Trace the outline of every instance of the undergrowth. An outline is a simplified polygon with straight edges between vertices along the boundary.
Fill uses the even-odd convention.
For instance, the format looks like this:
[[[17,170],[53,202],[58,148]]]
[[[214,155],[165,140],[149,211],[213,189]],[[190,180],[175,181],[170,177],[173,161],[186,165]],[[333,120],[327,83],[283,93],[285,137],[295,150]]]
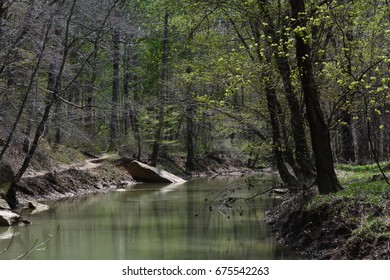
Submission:
[[[324,220],[320,223],[325,224],[331,220],[335,223],[342,223],[346,225],[351,229],[350,234],[345,236],[345,255],[349,258],[353,259],[370,258],[390,258],[390,253],[388,249],[390,241],[390,187],[383,178],[380,171],[376,165],[357,166],[343,165],[337,166],[340,183],[343,185],[343,190],[332,194],[315,196],[303,207],[303,211],[310,213],[318,213],[318,217]],[[388,163],[382,163],[388,175],[390,169]]]

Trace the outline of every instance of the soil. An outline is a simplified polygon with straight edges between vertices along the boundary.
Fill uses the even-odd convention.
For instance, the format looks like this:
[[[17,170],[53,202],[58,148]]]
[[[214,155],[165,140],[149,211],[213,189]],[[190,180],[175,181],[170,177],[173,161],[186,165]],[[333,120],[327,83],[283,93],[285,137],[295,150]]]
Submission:
[[[386,220],[390,213],[390,201],[384,197],[381,206],[368,203],[364,197],[358,198],[339,197],[322,203],[311,203],[316,193],[312,191],[293,195],[287,195],[283,203],[267,212],[266,220],[273,228],[276,234],[278,243],[296,251],[306,258],[313,259],[390,259],[390,248],[389,227],[384,225],[377,227],[371,225],[370,219],[374,218]]]
[[[109,161],[105,162],[103,157],[97,160],[87,160],[84,165],[76,165],[64,166],[53,171],[42,172],[33,172],[23,177],[18,184],[19,188],[17,194],[19,202],[22,207],[26,206],[31,201],[49,201],[78,196],[90,194],[107,192],[114,189],[123,188],[130,188],[136,183],[126,171],[116,167],[113,163]]]

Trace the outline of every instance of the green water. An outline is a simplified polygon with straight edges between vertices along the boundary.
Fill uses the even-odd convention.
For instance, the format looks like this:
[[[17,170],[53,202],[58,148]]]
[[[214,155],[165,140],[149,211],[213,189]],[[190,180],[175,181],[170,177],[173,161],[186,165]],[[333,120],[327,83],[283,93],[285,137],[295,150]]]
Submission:
[[[50,203],[50,210],[36,214],[23,214],[33,225],[23,228],[0,228],[0,251],[10,243],[9,235],[15,230],[15,235],[9,250],[0,255],[0,259],[12,259],[29,250],[38,239],[38,244],[44,241],[60,227],[59,231],[53,239],[30,255],[29,259],[79,260],[118,259],[272,259],[296,259],[295,255],[278,247],[274,241],[274,236],[268,226],[263,221],[265,211],[281,201],[263,194],[248,202],[243,199],[270,188],[277,183],[263,177],[252,178],[232,177],[231,178],[197,179],[178,186],[151,184],[140,184],[130,190],[66,200]],[[228,207],[222,203],[229,197],[238,199]],[[250,180],[256,183],[249,189],[244,180]]]

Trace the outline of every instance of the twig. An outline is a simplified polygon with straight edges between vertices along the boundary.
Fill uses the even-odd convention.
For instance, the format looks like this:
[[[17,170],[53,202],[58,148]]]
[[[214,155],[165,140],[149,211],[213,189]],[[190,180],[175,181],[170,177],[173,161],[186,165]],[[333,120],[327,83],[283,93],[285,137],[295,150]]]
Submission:
[[[43,242],[37,245],[36,244],[38,243],[38,239],[37,239],[32,247],[27,251],[23,254],[16,258],[16,260],[19,260],[23,258],[24,257],[26,257],[26,261],[31,255],[31,254],[45,245],[54,237],[56,236],[59,231],[60,227],[60,225],[58,225],[56,232],[53,234],[48,236],[48,238]]]
[[[256,194],[250,197],[234,197],[233,203],[238,200],[243,200],[247,202],[249,200],[251,200],[259,196],[280,188],[280,186],[278,187],[274,187],[265,191]],[[225,200],[219,207],[219,209],[224,205],[228,207],[229,208],[234,208],[231,204],[227,204],[227,203]]]
[[[36,239],[36,240],[31,248],[32,249],[30,249],[21,255],[16,258],[16,260],[20,260],[22,258],[26,255],[27,255],[27,253],[33,250],[34,250],[36,243],[37,245],[38,239]]]
[[[278,187],[274,187],[265,191],[256,194],[251,197],[245,198],[236,198],[239,199],[244,199],[246,201],[256,198],[256,197],[272,191],[273,190],[279,189],[280,187],[280,186]]]
[[[15,234],[15,232],[14,230],[10,241],[7,247],[3,249],[0,253],[0,255],[6,252],[10,247],[13,242]]]

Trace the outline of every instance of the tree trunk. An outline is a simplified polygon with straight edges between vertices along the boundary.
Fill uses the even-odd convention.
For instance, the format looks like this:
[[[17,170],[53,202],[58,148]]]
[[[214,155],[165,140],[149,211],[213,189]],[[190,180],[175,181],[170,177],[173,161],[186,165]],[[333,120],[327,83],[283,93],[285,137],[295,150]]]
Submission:
[[[120,34],[118,30],[114,30],[112,35],[113,43],[113,66],[112,89],[111,109],[110,128],[110,138],[109,149],[112,150],[116,149],[118,142],[119,135],[118,118],[118,113],[119,91],[119,76],[120,54]]]
[[[62,52],[62,56],[60,65],[58,65],[53,60],[49,67],[48,80],[48,93],[45,100],[46,104],[44,112],[42,118],[37,127],[35,131],[34,137],[29,150],[26,155],[22,164],[15,177],[14,183],[17,184],[27,169],[38,146],[39,140],[43,135],[45,131],[46,125],[49,119],[52,106],[53,106],[59,96],[61,88],[60,87],[60,78],[62,77],[65,67],[66,60],[68,57],[69,52],[68,39],[68,35],[70,21],[76,4],[76,0],[73,0],[68,19],[67,24],[65,37],[64,44],[64,48]],[[51,27],[53,17],[51,17],[47,31],[46,38]],[[56,31],[55,34],[61,34]]]
[[[135,108],[131,108],[130,116],[130,120],[133,133],[134,133],[134,138],[136,142],[137,146],[137,152],[136,156],[137,160],[140,160],[141,158],[142,150],[142,146],[140,134],[138,119],[137,114],[134,109]]]
[[[54,93],[53,96],[45,108],[44,114],[35,132],[34,138],[30,148],[23,162],[21,167],[15,177],[15,185],[19,181],[27,169],[38,146],[39,140],[41,138],[45,131],[45,127],[50,115],[51,108],[55,101],[56,100]]]
[[[46,30],[44,40],[38,58],[37,62],[31,75],[29,79],[27,88],[22,98],[20,107],[18,113],[11,130],[8,136],[3,148],[0,153],[0,160],[2,159],[5,153],[9,147],[13,139],[16,129],[23,114],[26,106],[26,102],[28,102],[28,98],[31,92],[34,88],[36,76],[41,65],[42,59],[43,59],[51,28],[52,22],[51,24],[51,20]],[[30,1],[30,8],[33,10],[34,1]],[[28,18],[31,17],[30,12],[27,16]]]
[[[348,163],[352,162],[353,163],[356,159],[355,154],[355,150],[352,131],[351,127],[352,121],[351,115],[347,112],[347,111],[343,110],[340,113],[340,117],[342,124],[341,124],[339,129],[341,138],[341,155],[342,161]]]
[[[265,90],[267,103],[267,107],[270,119],[271,126],[272,128],[273,152],[278,170],[281,178],[284,183],[293,190],[298,189],[300,185],[298,181],[295,177],[291,175],[286,165],[286,155],[283,151],[283,140],[282,136],[283,130],[283,123],[279,120],[281,120],[281,109],[274,86],[271,80],[272,75],[272,71],[268,70],[264,77],[265,83]],[[265,52],[266,58],[266,62],[270,64],[272,60],[272,54],[270,48],[267,48]],[[296,164],[292,163],[292,167]]]
[[[134,136],[137,146],[137,152],[136,157],[139,161],[141,159],[142,149],[141,136],[140,131],[139,124],[136,107],[130,105],[130,120],[131,126]],[[137,85],[134,92],[133,99],[134,104],[138,103],[139,99],[138,90],[140,90]],[[136,76],[135,75],[133,79],[137,80]]]
[[[3,30],[7,23],[8,9],[10,5],[9,0],[0,0],[0,39],[3,35]],[[1,41],[0,43],[1,47],[3,45]],[[31,0],[30,1],[31,3]]]
[[[303,175],[304,179],[309,179],[313,177],[314,173],[314,168],[312,164],[306,137],[304,119],[304,115],[302,111],[300,103],[294,90],[291,78],[291,69],[289,61],[284,53],[288,53],[287,47],[285,43],[287,40],[284,34],[286,30],[282,30],[281,36],[278,36],[273,20],[269,14],[268,8],[262,4],[261,8],[267,23],[264,27],[266,34],[271,37],[274,44],[279,45],[281,40],[283,41],[283,54],[280,54],[280,50],[276,47],[273,47],[273,52],[276,58],[276,63],[283,82],[283,87],[291,114],[291,118],[290,120],[295,147],[295,159],[299,167],[299,173]]]
[[[279,117],[277,113],[278,112],[277,105],[278,101],[277,100],[276,94],[274,89],[268,86],[265,88],[266,93],[267,105],[271,123],[272,129],[273,149],[273,153],[275,157],[277,167],[282,180],[286,184],[290,187],[294,189],[299,188],[299,183],[289,172],[285,164],[283,154],[282,147],[281,134],[279,122]]]
[[[6,23],[7,13],[8,9],[8,5],[7,0],[0,0],[0,39],[3,34],[3,29]]]
[[[129,65],[129,47],[127,43],[126,42],[124,49],[123,68],[123,100],[124,98],[123,105],[123,126],[124,134],[127,138],[128,131],[131,126],[130,115],[131,117],[131,108],[129,92],[129,84],[130,80]]]
[[[8,190],[6,194],[6,200],[11,209],[14,209],[19,207],[19,202],[16,195],[17,194],[18,186],[15,182],[12,182],[9,189]]]
[[[374,161],[376,156],[378,160],[379,161],[383,161],[382,154],[382,141],[381,133],[382,131],[378,129],[381,125],[381,121],[379,115],[373,110],[372,110],[370,115],[371,121],[371,140],[373,145],[373,149],[372,153],[375,152],[377,156],[373,155],[372,156]]]
[[[54,62],[52,62],[49,67],[48,80],[48,93],[45,98],[46,104],[43,116],[35,131],[34,138],[26,155],[21,167],[15,176],[15,187],[27,169],[37,148],[40,139],[43,135],[45,131],[46,125],[49,119],[51,109],[58,99],[59,95],[60,86],[59,77],[62,73],[63,69],[63,64],[60,68],[60,70],[56,70],[58,69]]]
[[[388,126],[390,123],[390,113],[388,113],[389,109],[390,109],[390,105],[386,104],[384,110],[386,112],[383,120],[385,124],[384,126],[383,137],[383,152],[385,162],[390,160],[390,130]]]
[[[195,133],[194,126],[194,107],[192,104],[188,104],[187,107],[187,146],[187,152],[186,161],[185,165],[188,170],[194,170],[195,166],[195,146],[194,137]]]
[[[124,130],[125,135],[127,135],[130,128],[132,129],[134,137],[137,147],[137,152],[134,157],[139,161],[141,157],[141,141],[139,129],[138,118],[136,113],[131,103],[130,96],[130,89],[129,85],[130,81],[136,79],[135,75],[131,75],[128,69],[130,67],[129,63],[130,59],[130,46],[128,43],[125,48],[124,60],[123,83],[123,90],[124,106],[123,110],[124,114],[124,118],[123,122]],[[133,101],[138,102],[138,94],[135,93]]]
[[[23,150],[26,154],[27,153],[30,147],[30,139],[32,131],[33,126],[33,122],[32,121],[35,115],[34,112],[35,100],[34,102],[32,97],[30,101],[30,102],[27,103],[27,115],[26,126],[24,130],[24,131]]]
[[[301,110],[301,107],[297,98],[296,94],[294,92],[291,79],[291,71],[288,60],[284,57],[277,56],[277,65],[283,81],[284,89],[289,107],[291,115],[291,119],[290,120],[295,147],[295,158],[300,168],[300,173],[307,179],[312,178],[314,173],[314,168],[312,164],[306,137],[304,121],[304,116]]]
[[[278,170],[282,180],[285,184],[294,189],[299,188],[299,181],[292,175],[291,175],[285,163],[287,159],[292,167],[296,167],[295,160],[292,155],[291,150],[286,150],[284,153],[282,144],[283,138],[282,132],[287,137],[285,123],[281,121],[282,114],[280,104],[278,100],[274,86],[271,81],[271,78],[273,74],[270,69],[267,74],[266,72],[263,78],[265,81],[265,87],[267,103],[268,112],[270,116],[270,121],[272,129],[273,147],[273,152]],[[255,38],[259,40],[260,34],[259,26],[258,22],[251,22],[251,30]],[[270,65],[272,64],[272,51],[270,47],[267,47],[265,52],[266,62]],[[256,52],[259,64],[263,62],[263,58],[260,52],[260,48]],[[236,29],[244,45],[246,46],[246,42]],[[250,55],[253,62],[254,60],[254,56]],[[260,47],[260,40],[258,44]],[[285,141],[286,137],[284,137]]]
[[[195,133],[194,125],[195,127],[194,120],[194,116],[195,112],[194,101],[192,97],[191,89],[191,85],[189,83],[187,90],[187,104],[186,112],[187,134],[187,142],[186,144],[187,148],[187,152],[186,161],[185,165],[188,170],[194,170],[195,168],[195,143],[194,139]],[[192,70],[187,70],[188,74]]]
[[[369,151],[369,143],[367,133],[365,115],[364,113],[359,113],[358,118],[355,123],[356,138],[357,152],[357,163],[361,165],[364,165],[368,163]]]
[[[61,107],[61,101],[59,97],[57,97],[55,101],[54,116],[55,134],[55,138],[54,143],[57,144],[61,144],[62,136],[62,129],[61,129],[63,118]]]
[[[85,106],[86,110],[86,115],[84,119],[84,125],[85,129],[88,134],[89,137],[93,137],[95,129],[94,126],[94,111],[93,107],[94,99],[95,85],[97,78],[97,47],[95,46],[93,57],[91,62],[92,68],[91,76],[88,82],[86,94]]]
[[[325,122],[320,102],[318,91],[311,60],[311,48],[305,35],[300,32],[295,32],[297,60],[301,82],[304,94],[304,98],[306,106],[306,112],[310,130],[312,145],[315,157],[317,174],[317,181],[320,194],[325,194],[338,191],[342,188],[339,183],[334,169],[334,165],[331,147],[329,130]],[[292,13],[292,17],[296,19],[293,28],[297,27],[306,28],[305,9],[304,0],[290,0]]]
[[[167,84],[166,86],[167,78],[167,72],[168,54],[169,32],[169,15],[166,11],[164,18],[164,29],[163,38],[162,61],[162,65],[160,84],[160,98],[158,120],[158,124],[155,135],[155,139],[151,156],[151,165],[156,167],[159,152],[161,144],[164,126],[164,114],[165,100],[167,92]]]

